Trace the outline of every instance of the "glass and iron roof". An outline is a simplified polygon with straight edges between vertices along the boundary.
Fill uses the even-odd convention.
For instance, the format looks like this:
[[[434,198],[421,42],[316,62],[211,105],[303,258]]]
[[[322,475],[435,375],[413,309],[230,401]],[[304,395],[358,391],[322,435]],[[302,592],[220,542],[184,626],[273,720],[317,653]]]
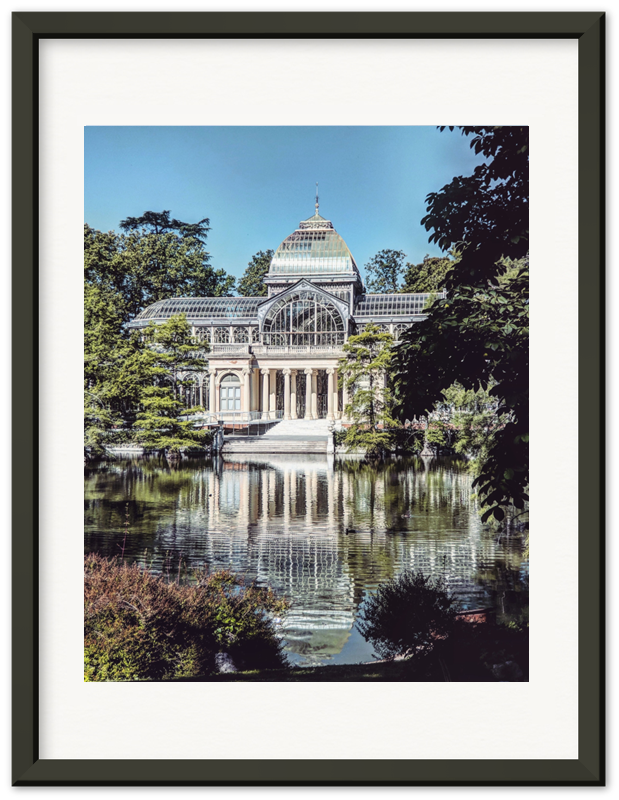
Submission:
[[[184,313],[189,318],[226,318],[230,319],[239,318],[251,318],[256,316],[258,305],[266,299],[262,297],[226,297],[192,298],[183,297],[157,301],[145,309],[133,319],[135,323],[153,320],[167,319],[174,315]]]
[[[298,229],[291,234],[280,244],[271,262],[269,277],[275,275],[312,275],[332,273],[358,273],[357,266],[351,252],[342,238],[335,230],[331,222],[320,216],[317,210],[313,216],[301,222]]]
[[[437,295],[429,293],[399,294],[368,294],[360,296],[355,306],[354,317],[395,316],[401,315],[403,316],[422,315],[428,299]]]

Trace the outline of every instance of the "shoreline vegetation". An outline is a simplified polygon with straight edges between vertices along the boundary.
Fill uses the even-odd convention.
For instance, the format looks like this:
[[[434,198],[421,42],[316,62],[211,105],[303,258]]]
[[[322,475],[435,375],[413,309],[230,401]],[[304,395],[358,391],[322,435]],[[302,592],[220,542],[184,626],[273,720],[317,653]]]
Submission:
[[[167,680],[217,672],[218,654],[225,652],[241,668],[274,668],[286,665],[282,642],[277,635],[274,618],[287,610],[289,603],[276,597],[273,590],[246,583],[242,578],[226,570],[210,573],[206,570],[195,572],[191,585],[182,585],[179,574],[171,579],[135,565],[128,565],[115,558],[104,558],[96,553],[84,557],[84,680],[88,682],[102,681]]]
[[[508,682],[528,680],[528,620],[502,626],[485,613],[464,615],[455,610],[436,633],[434,616],[422,608],[435,609],[440,590],[419,574],[409,581],[406,603],[417,602],[422,611],[402,614],[398,622],[400,630],[409,627],[409,640],[418,643],[411,648],[408,644],[400,646],[400,655],[372,663],[298,667],[288,664],[276,624],[290,607],[287,601],[277,597],[271,589],[258,587],[227,571],[194,573],[191,585],[181,584],[180,575],[170,578],[118,560],[91,553],[84,558],[85,592],[85,681],[174,681],[207,682],[215,681],[268,682],[327,681]],[[382,592],[402,589],[401,577],[382,587]],[[375,632],[384,624],[379,615],[375,617]],[[386,608],[390,616],[398,609]]]

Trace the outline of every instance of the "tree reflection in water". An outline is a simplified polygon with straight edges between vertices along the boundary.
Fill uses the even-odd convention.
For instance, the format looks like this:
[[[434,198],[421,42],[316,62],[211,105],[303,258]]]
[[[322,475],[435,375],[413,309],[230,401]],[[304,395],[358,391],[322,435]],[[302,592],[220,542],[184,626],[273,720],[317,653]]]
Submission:
[[[482,529],[465,464],[451,459],[397,459],[376,465],[357,461],[329,462],[326,457],[295,455],[237,456],[215,461],[191,460],[172,467],[165,460],[153,458],[102,464],[85,470],[85,550],[118,555],[123,533],[125,506],[129,502],[130,526],[124,558],[175,575],[180,561],[189,569],[207,564],[211,569],[230,568],[275,589],[293,602],[283,628],[291,661],[299,663],[346,663],[371,659],[371,649],[354,629],[355,615],[366,593],[407,567],[443,577],[463,607],[494,606],[500,616],[517,615],[528,606],[528,567],[522,536],[497,538],[494,531]]]

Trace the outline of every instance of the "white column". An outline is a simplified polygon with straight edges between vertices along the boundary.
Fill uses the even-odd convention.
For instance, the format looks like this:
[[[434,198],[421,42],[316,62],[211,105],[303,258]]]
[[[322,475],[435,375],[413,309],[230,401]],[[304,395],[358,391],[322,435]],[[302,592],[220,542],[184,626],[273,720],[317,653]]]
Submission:
[[[334,420],[334,378],[335,368],[329,368],[326,370],[328,377],[327,418],[329,420]]]
[[[306,398],[305,415],[305,419],[312,419],[312,379],[313,369],[305,369],[304,373],[306,377]]]
[[[253,369],[252,379],[251,400],[252,401],[251,406],[251,411],[260,411],[260,373],[259,369]]]
[[[250,379],[251,381],[252,368],[247,367],[242,370],[244,381],[244,390],[243,405],[242,410],[249,413],[250,409],[251,395],[251,388]]]
[[[337,369],[335,369],[334,374],[334,390],[333,394],[334,412],[334,416],[336,420],[341,418],[342,415],[339,406],[338,375]]]
[[[216,374],[217,370],[214,368],[210,368],[209,371],[210,380],[209,385],[209,413],[215,415],[216,411]]]
[[[261,369],[261,373],[263,377],[262,402],[262,418],[268,418],[269,402],[269,369]]]
[[[297,370],[292,369],[291,372],[291,394],[290,398],[291,410],[291,419],[297,419]]]
[[[312,370],[311,383],[312,416],[311,414],[311,419],[318,419],[317,394],[317,370]]]
[[[283,371],[284,377],[284,419],[287,420],[291,419],[291,388],[290,383],[291,369],[286,367]]]
[[[270,373],[270,383],[269,404],[269,408],[270,412],[276,412],[276,386],[277,370],[271,368]]]

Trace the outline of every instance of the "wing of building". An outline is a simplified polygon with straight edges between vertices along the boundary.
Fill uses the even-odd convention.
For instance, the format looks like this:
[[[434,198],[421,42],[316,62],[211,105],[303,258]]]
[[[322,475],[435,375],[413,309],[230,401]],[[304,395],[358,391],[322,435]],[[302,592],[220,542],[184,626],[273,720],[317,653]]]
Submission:
[[[392,333],[397,340],[403,330],[420,319],[430,294],[367,294],[353,255],[330,221],[319,215],[316,205],[316,213],[305,221],[282,242],[275,253],[265,280],[268,290],[268,297],[173,298],[159,301],[146,308],[129,324],[133,328],[143,328],[151,322],[162,323],[174,315],[184,313],[196,336],[210,343],[208,374],[192,374],[188,390],[190,403],[203,406],[220,420],[241,415],[246,418],[282,416],[289,419],[341,418],[346,399],[337,387],[337,368],[345,341],[370,323]]]

